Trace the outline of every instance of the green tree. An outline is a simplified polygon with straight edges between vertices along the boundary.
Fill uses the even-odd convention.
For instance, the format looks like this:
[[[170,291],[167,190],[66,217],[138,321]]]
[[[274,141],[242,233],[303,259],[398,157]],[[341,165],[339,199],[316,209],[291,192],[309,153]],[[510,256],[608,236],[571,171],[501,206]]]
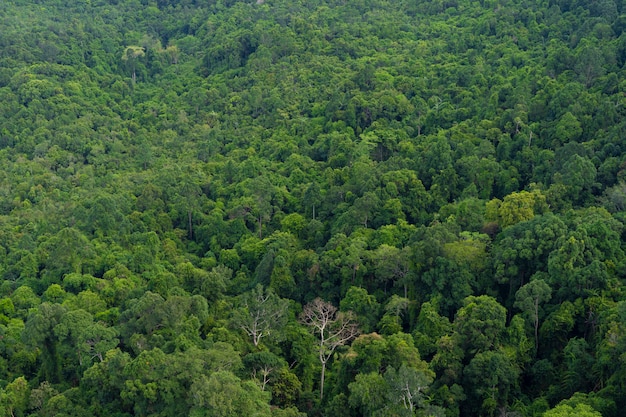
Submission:
[[[572,155],[564,164],[561,170],[553,175],[555,183],[564,185],[567,199],[576,205],[581,205],[590,199],[596,183],[597,170],[596,167],[590,159],[584,156],[576,155]]]
[[[603,415],[596,411],[588,405],[580,403],[573,407],[566,404],[560,404],[544,413],[542,417],[600,417]]]
[[[531,281],[519,289],[516,294],[516,301],[514,306],[519,309],[530,318],[530,322],[534,325],[535,349],[538,350],[539,339],[538,334],[541,310],[540,309],[540,303],[544,303],[550,300],[552,291],[551,287],[542,279],[538,278]]]
[[[467,266],[441,256],[437,256],[429,269],[422,274],[419,280],[421,285],[419,288],[420,292],[425,292],[430,288],[430,301],[437,303],[443,314],[450,315],[455,311],[465,298],[473,293],[473,289],[476,285],[476,277]]]
[[[47,241],[41,247],[40,257],[42,262],[45,266],[46,272],[51,279],[58,279],[59,276],[65,273],[82,273],[84,265],[95,256],[91,243],[79,230],[72,228],[64,228]]]
[[[475,395],[476,405],[481,415],[495,415],[498,409],[505,409],[509,402],[509,396],[517,384],[519,371],[503,351],[487,351],[477,353],[464,370],[464,376],[468,389],[467,391]]]
[[[119,341],[116,329],[107,327],[101,322],[94,322],[93,316],[85,310],[80,309],[67,312],[62,318],[58,325],[54,328],[54,332],[61,343],[65,342],[69,347],[69,352],[75,352],[80,367],[89,367],[95,359],[103,362],[105,353],[118,346]]]
[[[577,118],[570,112],[566,112],[566,113],[562,115],[556,127],[554,136],[558,144],[564,144],[569,142],[578,140],[582,133],[582,129],[581,124]]]
[[[387,395],[387,401],[396,412],[400,415],[414,416],[418,409],[423,409],[426,405],[428,388],[433,381],[433,377],[430,371],[426,370],[418,370],[402,365],[399,369],[389,368],[384,376],[389,388]]]
[[[524,191],[512,193],[504,197],[503,201],[500,205],[497,212],[499,222],[502,229],[520,222],[530,220],[537,214],[541,214],[547,211],[546,197],[541,193],[537,191],[530,192]]]
[[[377,372],[371,372],[366,374],[360,373],[355,377],[355,381],[350,383],[348,387],[350,391],[349,402],[351,407],[359,411],[359,415],[368,416],[376,415],[385,405],[387,396],[388,388],[385,378]]]
[[[508,284],[506,298],[509,305],[513,303],[514,294],[521,286],[526,284],[536,272],[548,272],[548,261],[560,240],[567,232],[567,227],[561,218],[551,214],[534,216],[531,220],[515,224],[507,228],[499,235],[494,244],[491,254],[496,279],[503,284]]]
[[[284,367],[277,371],[272,382],[271,390],[272,392],[272,403],[281,407],[288,407],[294,410],[294,406],[300,398],[302,393],[302,384],[296,375],[285,367]]]
[[[416,345],[420,353],[425,357],[434,353],[436,349],[436,342],[442,337],[451,333],[452,329],[452,325],[447,317],[439,315],[435,302],[426,302],[422,304],[413,335],[415,340]]]
[[[408,297],[408,285],[411,280],[409,275],[411,274],[411,252],[409,246],[402,249],[383,244],[371,253],[371,261],[378,286],[382,286],[386,293],[388,283],[394,284],[398,283],[402,285],[404,289],[404,297]]]
[[[255,347],[259,347],[261,339],[272,335],[277,330],[281,328],[285,321],[288,305],[287,301],[280,298],[270,289],[264,289],[262,285],[258,284],[254,289],[240,297],[240,307],[233,312],[233,324],[237,327],[242,329],[252,340]]]
[[[403,322],[402,317],[408,309],[410,300],[393,294],[389,299],[385,307],[385,313],[379,323],[380,330],[383,334],[390,335],[403,331]]]
[[[321,189],[318,183],[313,182],[306,189],[302,198],[307,214],[310,208],[311,213],[311,217],[314,221],[316,218],[316,207],[318,207],[322,201],[323,197],[321,193]]]
[[[183,209],[186,215],[186,223],[188,231],[188,237],[191,241],[194,237],[194,215],[199,211],[200,205],[200,199],[202,195],[202,191],[199,184],[197,183],[197,179],[184,176],[178,189],[180,199],[179,204],[184,207]]]
[[[254,204],[252,208],[252,213],[257,219],[259,239],[263,239],[263,225],[272,218],[272,200],[274,197],[275,190],[273,185],[268,177],[264,175],[260,175],[250,182],[250,191]]]
[[[129,63],[131,71],[131,78],[134,86],[136,82],[136,72],[137,62],[139,58],[145,55],[145,48],[141,46],[131,45],[126,47],[122,55],[122,60]]]
[[[19,317],[26,318],[31,308],[36,308],[42,302],[37,295],[36,295],[31,287],[24,285],[22,285],[15,290],[11,295],[10,299],[16,310],[16,312]]]
[[[281,358],[270,352],[266,351],[261,351],[248,354],[243,359],[243,364],[250,372],[253,380],[258,384],[262,391],[265,391],[268,383],[272,382],[272,375],[276,375],[286,364]]]
[[[481,296],[470,296],[463,300],[463,305],[458,311],[453,324],[455,331],[461,339],[462,346],[465,352],[470,355],[480,352],[491,350],[497,348],[502,341],[506,323],[506,309],[497,302],[493,297],[483,295]]]
[[[54,383],[56,383],[61,380],[61,359],[58,350],[58,344],[57,339],[54,333],[54,329],[61,321],[66,311],[61,305],[48,303],[43,303],[31,311],[26,321],[23,336],[26,343],[31,349],[40,349],[41,353],[40,357],[41,365],[39,371],[42,379]]]
[[[367,333],[373,330],[375,325],[378,321],[380,306],[375,297],[369,294],[366,289],[357,287],[350,287],[346,293],[345,297],[340,301],[340,310],[346,312],[351,311],[356,315],[356,319],[363,333]]]
[[[571,232],[557,241],[558,248],[551,253],[548,263],[548,270],[552,286],[558,286],[557,296],[561,299],[567,298],[571,300],[592,294],[599,289],[607,288],[610,278],[610,272],[607,268],[607,263],[601,261],[607,255],[611,257],[610,253],[617,247],[610,249],[610,240],[605,240],[602,245],[611,252],[605,252],[596,246],[597,242],[583,227]]]
[[[234,417],[244,415],[264,417],[271,417],[272,414],[268,402],[269,397],[264,394],[255,384],[249,381],[242,381],[229,371],[219,371],[207,376],[202,376],[194,381],[189,388],[189,400],[190,408],[189,415],[193,417]]]
[[[29,405],[30,389],[26,380],[22,375],[6,385],[4,389],[0,390],[0,404],[2,408],[0,411],[0,416],[5,417],[20,417],[25,416]]]

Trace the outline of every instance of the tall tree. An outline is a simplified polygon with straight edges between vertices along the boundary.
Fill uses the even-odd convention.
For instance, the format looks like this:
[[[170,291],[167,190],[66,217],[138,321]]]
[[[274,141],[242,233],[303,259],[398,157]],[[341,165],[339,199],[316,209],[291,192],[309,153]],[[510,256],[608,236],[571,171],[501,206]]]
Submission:
[[[552,291],[549,285],[542,279],[534,279],[519,289],[516,294],[516,301],[514,306],[522,311],[529,316],[534,327],[535,345],[535,349],[538,349],[539,340],[538,335],[540,312],[540,304],[550,300]]]
[[[393,368],[389,368],[385,374],[385,380],[390,388],[387,394],[388,403],[393,406],[397,407],[395,411],[400,415],[414,416],[418,409],[426,407],[426,396],[429,385],[432,383],[433,376],[431,371],[426,369],[418,370],[407,366],[403,364],[397,371]],[[427,415],[436,415],[430,413]]]
[[[349,313],[338,312],[337,308],[330,303],[318,298],[304,306],[300,319],[305,325],[309,326],[318,339],[318,353],[320,362],[322,366],[320,381],[320,399],[323,399],[324,390],[325,372],[327,364],[337,348],[344,345],[356,337],[359,332],[358,326]]]
[[[133,45],[126,47],[124,51],[122,56],[122,60],[129,63],[132,73],[132,80],[133,86],[136,82],[136,70],[137,62],[138,58],[145,55],[145,48],[141,46]]]
[[[282,299],[276,295],[272,289],[264,289],[260,283],[254,289],[240,297],[240,307],[233,314],[233,323],[244,331],[251,338],[255,347],[258,347],[261,339],[268,337],[276,330],[280,328],[284,321],[288,307],[288,301]]]

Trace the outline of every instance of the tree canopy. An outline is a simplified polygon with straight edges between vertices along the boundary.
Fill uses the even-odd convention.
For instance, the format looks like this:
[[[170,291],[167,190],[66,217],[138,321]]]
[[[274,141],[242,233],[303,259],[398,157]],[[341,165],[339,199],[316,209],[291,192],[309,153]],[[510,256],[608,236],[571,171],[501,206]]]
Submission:
[[[363,0],[36,0],[1,1],[0,7],[0,416],[322,416],[618,416],[626,406],[626,314],[624,225],[626,202],[626,7],[621,1]]]

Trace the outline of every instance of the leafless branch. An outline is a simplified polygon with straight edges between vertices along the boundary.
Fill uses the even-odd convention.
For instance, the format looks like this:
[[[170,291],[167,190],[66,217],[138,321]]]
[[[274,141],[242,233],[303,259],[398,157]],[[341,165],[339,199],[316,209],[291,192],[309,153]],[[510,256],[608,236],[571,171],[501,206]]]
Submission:
[[[305,306],[300,317],[301,322],[310,327],[319,340],[319,357],[322,367],[322,371],[320,383],[320,397],[323,397],[324,378],[326,365],[338,347],[344,345],[354,338],[360,333],[357,325],[354,321],[351,314],[347,313],[337,312],[337,308],[330,303],[326,302],[319,298],[317,298]]]

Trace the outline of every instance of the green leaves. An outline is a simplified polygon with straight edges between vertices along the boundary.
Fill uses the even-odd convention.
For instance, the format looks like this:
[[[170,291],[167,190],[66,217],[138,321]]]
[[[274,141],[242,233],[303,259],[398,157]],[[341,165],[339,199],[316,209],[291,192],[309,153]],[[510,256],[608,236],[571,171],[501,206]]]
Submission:
[[[615,417],[625,408],[622,310],[624,266],[622,197],[624,109],[622,7],[611,0],[588,3],[548,2],[332,0],[307,1],[157,1],[142,6],[130,1],[14,1],[0,3],[0,278],[0,413],[20,415],[298,415],[443,415],[460,415],[539,414],[575,391],[587,391],[608,404],[601,413]],[[329,317],[329,327],[318,327],[319,314],[297,321],[291,313],[311,310],[319,296],[341,307],[322,307]],[[320,397],[313,393],[321,366]],[[355,322],[366,334],[349,344],[356,335]],[[300,408],[273,412],[267,405]],[[326,372],[329,389],[320,398]]]
[[[534,324],[535,338],[535,348],[537,348],[539,343],[538,332],[540,316],[540,305],[550,300],[552,291],[550,287],[543,279],[537,278],[526,284],[519,289],[516,294],[516,302],[513,306],[521,310],[530,318],[530,322]]]
[[[350,395],[349,400],[351,406],[360,411],[361,415],[366,416],[370,416],[375,415],[376,411],[382,409],[385,405],[385,397],[388,391],[384,377],[377,372],[360,373],[356,376],[355,381],[349,384]]]
[[[208,377],[201,377],[191,385],[189,397],[191,405],[190,416],[223,417],[234,417],[244,415],[259,417],[270,417],[271,413],[267,398],[254,383],[243,382],[230,372],[221,371],[212,374]]]
[[[594,410],[588,405],[580,403],[573,407],[566,404],[561,404],[547,411],[542,415],[545,417],[600,417],[603,415],[598,412]]]
[[[432,382],[432,376],[430,372],[414,369],[403,364],[397,369],[389,367],[384,376],[375,372],[358,374],[353,382],[349,384],[350,395],[349,404],[363,416],[393,415],[406,416],[420,415],[422,411],[427,413],[436,411],[428,405],[427,393]]]
[[[494,298],[487,296],[470,296],[463,301],[463,305],[457,313],[454,323],[455,330],[460,337],[465,351],[469,353],[477,353],[495,348],[501,343],[506,321],[506,309],[497,302]]]
[[[7,385],[4,389],[0,390],[0,405],[1,407],[0,416],[5,417],[16,417],[25,415],[29,403],[30,391],[27,381],[24,377],[18,377]]]
[[[259,347],[261,340],[270,336],[284,325],[287,313],[288,301],[280,298],[270,289],[265,289],[260,284],[252,290],[240,296],[239,308],[233,312],[233,325],[243,330],[251,338],[255,347]]]
[[[502,407],[508,403],[508,397],[517,383],[519,375],[519,371],[516,367],[504,353],[500,351],[488,351],[477,353],[465,369],[465,378],[467,382],[467,386],[471,387],[481,401],[480,406],[481,413],[488,415],[493,415],[498,407]]]

